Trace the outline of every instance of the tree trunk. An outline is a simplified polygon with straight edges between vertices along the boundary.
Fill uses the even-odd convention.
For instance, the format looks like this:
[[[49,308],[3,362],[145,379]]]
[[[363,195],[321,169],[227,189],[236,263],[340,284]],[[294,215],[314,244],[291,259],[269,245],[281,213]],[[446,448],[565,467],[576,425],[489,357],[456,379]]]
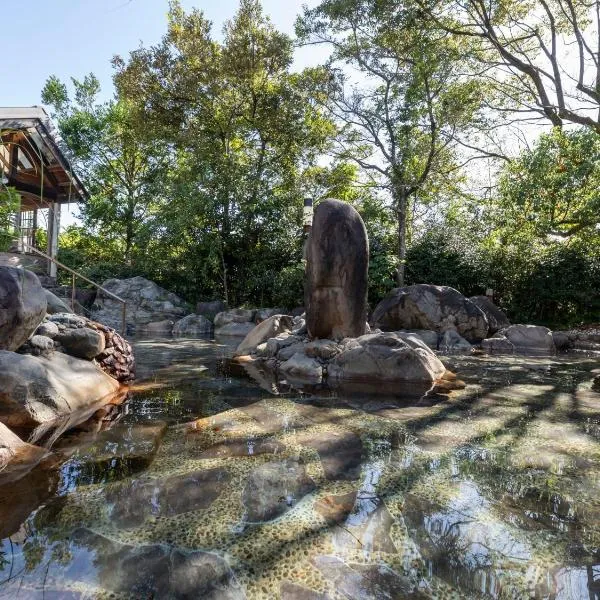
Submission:
[[[398,236],[397,245],[398,268],[397,271],[397,285],[400,287],[404,286],[405,280],[406,253],[407,241],[408,204],[408,196],[403,186],[400,186],[400,189],[394,194],[396,197],[397,223]]]

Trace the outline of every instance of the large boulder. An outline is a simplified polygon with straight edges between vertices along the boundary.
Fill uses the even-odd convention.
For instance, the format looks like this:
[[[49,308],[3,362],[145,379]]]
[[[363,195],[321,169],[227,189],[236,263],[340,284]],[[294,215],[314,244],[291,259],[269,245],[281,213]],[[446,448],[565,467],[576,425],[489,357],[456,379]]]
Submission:
[[[69,313],[73,312],[71,309],[64,301],[49,290],[44,288],[44,293],[46,297],[47,303],[47,314],[64,313]]]
[[[367,292],[369,253],[367,233],[363,222],[357,211],[347,203],[332,199],[320,202],[315,211],[312,228],[307,244],[306,291],[305,297],[306,311],[306,321],[309,337],[338,340],[348,337],[358,337],[365,333],[367,306]]]
[[[398,381],[428,383],[435,381],[444,375],[446,369],[430,348],[416,335],[390,332],[369,334],[347,341],[342,350],[328,365],[328,379],[343,381]]]
[[[36,275],[29,271],[13,267],[0,266],[0,349],[14,351],[24,344],[44,318],[47,307],[47,300],[43,289]]]
[[[257,310],[249,309],[237,308],[218,313],[214,319],[214,323],[215,329],[219,329],[231,323],[247,323],[254,322],[254,318]]]
[[[7,428],[4,424],[0,422],[0,472],[4,481],[9,469],[13,475],[15,471],[23,473],[27,471],[40,461],[39,460],[45,456],[47,452],[43,449],[27,443],[23,441],[14,433]]]
[[[177,336],[196,335],[206,335],[212,333],[212,324],[205,316],[198,314],[191,314],[176,322],[173,327],[172,333]]]
[[[7,351],[0,351],[0,421],[10,426],[34,426],[55,421],[74,412],[87,409],[101,400],[117,392],[120,387],[119,383],[100,369],[96,364],[57,352],[47,356],[37,356],[23,355]]]
[[[516,324],[508,327],[499,331],[494,337],[507,339],[512,345],[515,351],[520,353],[535,354],[554,354],[556,349],[551,330],[545,327],[533,325]]]
[[[471,343],[478,342],[488,336],[488,322],[483,311],[454,288],[424,284],[418,284],[392,290],[388,296],[377,305],[372,317],[372,325],[385,331],[395,331],[403,329],[426,329],[442,333],[453,328],[464,338]]]
[[[105,281],[102,285],[106,290],[126,301],[126,324],[133,328],[143,326],[150,323],[168,320],[177,321],[190,312],[189,308],[183,300],[176,295],[162,288],[155,283],[142,277],[135,277],[128,279],[112,279]],[[122,315],[122,304],[99,291],[92,312],[92,319],[119,330],[121,329]]]
[[[254,319],[256,312],[255,310],[238,308],[219,313],[215,316],[214,323],[215,335],[228,336],[238,336],[243,337],[250,333],[255,326]]]
[[[268,341],[270,338],[274,338],[280,334],[291,331],[293,324],[293,318],[286,315],[278,314],[269,317],[261,322],[248,333],[244,339],[239,345],[236,352],[239,355],[248,354],[254,350],[261,344]]]
[[[198,302],[196,308],[196,314],[203,316],[212,322],[217,314],[226,310],[226,305],[223,301],[219,300],[213,300],[215,301],[202,302]]]
[[[505,313],[499,308],[486,296],[473,296],[468,299],[481,309],[484,313],[488,322],[488,335],[492,335],[501,329],[510,326],[511,323]]]

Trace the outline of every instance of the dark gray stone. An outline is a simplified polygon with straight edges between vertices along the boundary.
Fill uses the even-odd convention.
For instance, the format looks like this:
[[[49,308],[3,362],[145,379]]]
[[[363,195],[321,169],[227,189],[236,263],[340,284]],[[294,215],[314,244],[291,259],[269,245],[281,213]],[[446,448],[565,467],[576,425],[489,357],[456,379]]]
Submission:
[[[484,313],[488,321],[488,335],[492,335],[501,329],[510,326],[511,323],[505,313],[499,308],[486,296],[474,296],[468,299],[481,309]]]
[[[459,292],[451,287],[422,284],[393,289],[385,299],[378,304],[373,314],[372,325],[385,331],[395,331],[403,329],[427,329],[442,333],[453,328],[470,343],[478,342],[487,337],[488,331],[488,321],[483,311]]]
[[[196,314],[201,315],[208,319],[212,322],[217,314],[226,310],[226,305],[223,301],[219,300],[213,300],[215,301],[203,302],[198,302],[196,308]]]
[[[71,329],[60,335],[55,338],[61,345],[67,354],[80,358],[91,360],[103,352],[105,348],[105,337],[99,332],[85,327],[75,329]]]
[[[65,313],[69,313],[73,312],[72,310],[65,302],[50,291],[44,288],[44,293],[46,297],[47,301],[47,314]]]
[[[47,305],[46,296],[36,275],[29,271],[13,267],[0,266],[0,350],[14,351],[24,344],[42,321],[46,313]]]
[[[193,315],[188,315],[175,323],[172,329],[172,333],[176,336],[181,335],[183,336],[188,335],[204,335],[212,333],[212,323],[205,316],[197,314],[191,314]]]
[[[364,334],[367,310],[367,292],[369,253],[367,233],[363,222],[357,211],[349,204],[332,199],[320,202],[315,211],[312,229],[307,243],[306,296],[305,294],[307,328],[310,337],[338,340],[348,337],[357,337]]]

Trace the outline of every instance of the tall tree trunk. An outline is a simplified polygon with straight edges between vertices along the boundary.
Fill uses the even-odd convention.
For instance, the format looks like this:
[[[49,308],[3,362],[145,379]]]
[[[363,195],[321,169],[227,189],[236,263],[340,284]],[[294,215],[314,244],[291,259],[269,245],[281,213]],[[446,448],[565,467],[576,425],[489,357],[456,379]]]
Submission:
[[[400,185],[395,192],[396,200],[397,222],[397,230],[398,234],[397,247],[398,269],[397,270],[397,283],[399,287],[404,286],[405,280],[406,253],[407,241],[408,205],[408,194],[406,193],[405,186]]]

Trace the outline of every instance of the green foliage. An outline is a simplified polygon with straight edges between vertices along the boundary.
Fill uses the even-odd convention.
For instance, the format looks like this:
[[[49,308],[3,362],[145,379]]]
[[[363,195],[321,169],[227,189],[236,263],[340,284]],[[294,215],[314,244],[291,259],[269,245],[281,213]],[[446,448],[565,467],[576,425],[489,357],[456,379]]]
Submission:
[[[588,129],[566,131],[556,128],[549,134],[541,135],[532,149],[524,153],[506,167],[500,179],[499,188],[501,219],[509,225],[507,234],[530,235],[538,238],[550,235],[566,238],[574,236],[596,235],[600,220],[600,135]]]
[[[545,245],[531,245],[525,254],[517,247],[491,245],[471,237],[463,231],[442,228],[430,231],[410,248],[407,275],[407,284],[428,283],[453,286],[467,296],[483,294],[488,287],[494,290],[495,300],[507,313],[513,322],[545,324],[554,327],[565,327],[588,321],[597,323],[600,319],[600,299],[596,291],[600,285],[600,245],[568,245],[563,242],[556,242]]]
[[[12,187],[0,187],[0,251],[4,251],[8,250],[13,239],[14,214],[20,209],[20,196]]]

